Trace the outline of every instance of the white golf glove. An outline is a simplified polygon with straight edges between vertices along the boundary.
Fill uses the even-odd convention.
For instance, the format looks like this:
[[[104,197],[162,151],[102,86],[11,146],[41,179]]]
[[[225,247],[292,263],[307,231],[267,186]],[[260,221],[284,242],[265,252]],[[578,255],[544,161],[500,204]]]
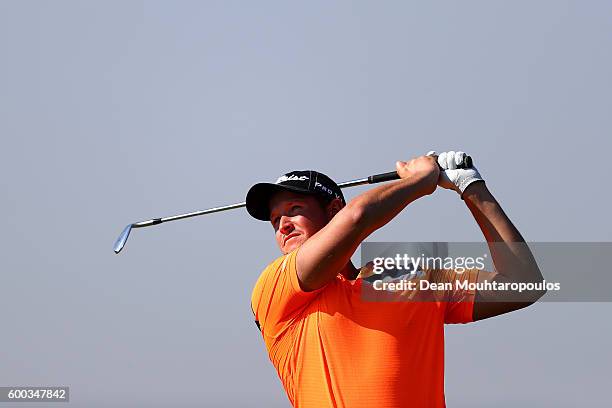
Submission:
[[[457,191],[461,196],[467,187],[474,182],[479,181],[484,181],[475,166],[463,169],[457,167],[462,166],[467,155],[466,153],[459,151],[457,152],[453,151],[443,152],[439,155],[434,151],[429,151],[426,156],[438,156],[437,159],[438,163],[441,168],[440,177],[438,183],[441,187]]]

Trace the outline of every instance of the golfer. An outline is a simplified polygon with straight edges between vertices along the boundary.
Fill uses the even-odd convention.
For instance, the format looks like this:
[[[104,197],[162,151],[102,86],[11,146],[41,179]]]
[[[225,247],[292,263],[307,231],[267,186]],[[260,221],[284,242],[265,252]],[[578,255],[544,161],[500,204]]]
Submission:
[[[332,179],[315,171],[293,171],[282,176],[274,183],[255,184],[247,193],[247,209],[253,217],[272,223],[277,244],[283,255],[268,265],[261,274],[252,293],[252,309],[269,355],[292,405],[299,408],[356,407],[444,407],[444,324],[473,322],[522,308],[535,302],[545,291],[525,291],[520,294],[509,291],[457,289],[447,290],[435,301],[405,301],[373,302],[363,300],[364,291],[372,290],[372,284],[363,277],[372,274],[372,263],[356,268],[350,259],[359,245],[373,232],[389,222],[414,200],[433,194],[438,186],[456,191],[467,206],[489,244],[495,273],[473,269],[460,273],[447,269],[422,271],[420,278],[439,283],[460,281],[472,283],[487,281],[500,283],[521,282],[538,283],[544,280],[524,240],[488,189],[476,167],[460,169],[467,155],[462,152],[447,151],[438,155],[434,152],[395,165],[400,179],[368,190],[346,203],[341,190]],[[506,243],[501,247],[491,243]]]

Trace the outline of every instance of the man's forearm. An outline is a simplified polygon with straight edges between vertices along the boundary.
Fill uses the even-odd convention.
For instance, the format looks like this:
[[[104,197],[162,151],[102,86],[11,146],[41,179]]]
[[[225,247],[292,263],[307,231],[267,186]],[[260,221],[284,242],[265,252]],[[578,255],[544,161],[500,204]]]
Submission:
[[[488,243],[491,254],[497,273],[510,282],[537,282],[543,279],[533,255],[519,232],[510,220],[483,182],[478,182],[468,186],[463,195],[466,204],[476,220]]]

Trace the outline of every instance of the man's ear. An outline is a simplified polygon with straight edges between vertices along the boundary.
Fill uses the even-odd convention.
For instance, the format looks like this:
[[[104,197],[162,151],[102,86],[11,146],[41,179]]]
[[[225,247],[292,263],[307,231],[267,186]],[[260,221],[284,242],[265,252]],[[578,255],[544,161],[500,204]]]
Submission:
[[[338,198],[334,198],[327,206],[327,214],[329,219],[333,218],[344,206],[341,199]]]

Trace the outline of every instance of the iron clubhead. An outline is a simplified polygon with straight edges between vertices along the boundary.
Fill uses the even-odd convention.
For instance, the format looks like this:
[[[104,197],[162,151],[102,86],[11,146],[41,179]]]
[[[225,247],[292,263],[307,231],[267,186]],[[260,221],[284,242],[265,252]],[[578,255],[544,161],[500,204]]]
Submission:
[[[115,253],[117,254],[123,249],[131,231],[133,224],[128,224],[125,228],[120,235],[116,241],[113,248]]]

